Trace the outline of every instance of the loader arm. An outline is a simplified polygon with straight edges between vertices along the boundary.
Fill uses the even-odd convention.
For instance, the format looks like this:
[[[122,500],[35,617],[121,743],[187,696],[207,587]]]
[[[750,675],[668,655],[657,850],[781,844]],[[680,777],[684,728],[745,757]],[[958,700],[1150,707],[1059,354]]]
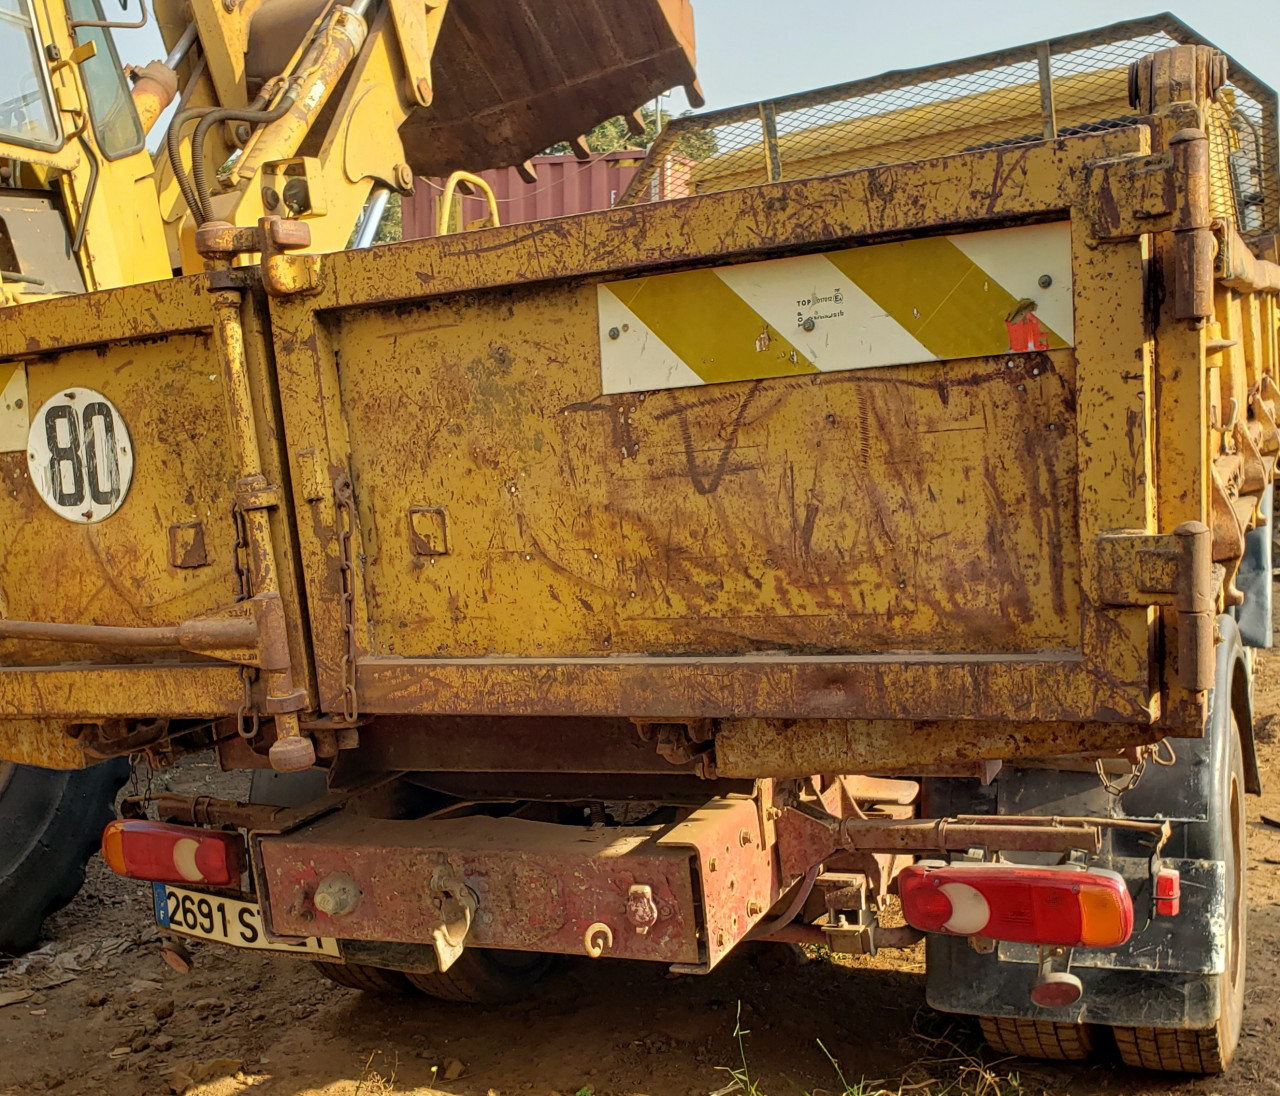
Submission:
[[[687,0],[562,0],[512,11],[494,0],[247,0],[237,3],[188,5],[180,0],[154,0],[154,13],[169,55],[142,68],[123,68],[111,37],[112,26],[136,25],[136,7],[121,16],[97,0],[15,0],[0,13],[15,72],[0,90],[0,156],[12,166],[1,182],[6,253],[13,252],[1,290],[7,303],[146,282],[205,269],[195,245],[195,229],[213,220],[248,227],[267,214],[307,222],[316,252],[347,248],[365,208],[381,210],[389,192],[411,193],[415,176],[516,165],[556,141],[573,140],[605,117],[632,112],[655,94],[683,83],[697,103],[691,8]],[[154,153],[145,138],[175,98],[178,107]]]

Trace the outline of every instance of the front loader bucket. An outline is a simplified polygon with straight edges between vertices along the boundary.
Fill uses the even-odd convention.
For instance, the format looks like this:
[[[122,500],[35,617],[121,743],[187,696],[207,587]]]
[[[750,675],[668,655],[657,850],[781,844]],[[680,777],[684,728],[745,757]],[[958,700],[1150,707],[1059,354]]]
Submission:
[[[695,80],[693,18],[689,0],[455,0],[449,6],[433,56],[434,101],[430,107],[417,109],[400,128],[409,163],[417,175],[440,176],[455,171],[515,165],[557,143],[581,135],[606,118],[633,111],[656,95],[677,85],[692,86]]]

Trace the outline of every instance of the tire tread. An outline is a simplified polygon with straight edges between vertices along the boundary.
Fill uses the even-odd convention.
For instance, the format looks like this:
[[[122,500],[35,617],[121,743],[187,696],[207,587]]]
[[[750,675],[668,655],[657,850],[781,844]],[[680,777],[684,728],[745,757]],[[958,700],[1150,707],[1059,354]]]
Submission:
[[[1082,1061],[1089,1058],[1093,1050],[1092,1030],[1086,1025],[1005,1017],[979,1017],[983,1036],[992,1047],[1004,1053],[1025,1057],[1064,1061]]]
[[[1218,1028],[1198,1030],[1115,1027],[1113,1031],[1120,1055],[1125,1064],[1137,1068],[1170,1072],[1181,1072],[1199,1074],[1218,1074],[1225,1070]]]
[[[444,1000],[474,1004],[507,1003],[525,996],[536,982],[544,976],[552,965],[552,957],[529,952],[528,963],[505,967],[495,962],[486,950],[468,948],[445,972],[407,973],[408,981],[423,993]]]
[[[10,803],[3,825],[21,827],[33,823],[39,828],[18,862],[0,878],[0,952],[21,953],[36,945],[44,919],[71,902],[84,883],[86,864],[99,850],[102,830],[115,815],[115,797],[131,772],[127,760],[117,758],[83,769],[63,773],[17,765],[0,798]],[[38,804],[39,818],[33,819],[26,808]]]
[[[405,994],[413,991],[413,986],[402,972],[361,964],[350,964],[315,961],[314,965],[323,977],[339,985],[352,989],[375,994]]]

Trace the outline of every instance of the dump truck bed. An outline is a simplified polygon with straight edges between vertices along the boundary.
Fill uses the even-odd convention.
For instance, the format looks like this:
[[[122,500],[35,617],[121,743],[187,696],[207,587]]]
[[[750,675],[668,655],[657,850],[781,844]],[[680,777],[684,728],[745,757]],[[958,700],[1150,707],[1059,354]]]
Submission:
[[[16,416],[1,457],[11,489],[2,499],[5,615],[0,703],[14,754],[111,752],[221,717],[252,738],[251,715],[296,710],[324,736],[376,717],[491,721],[577,719],[683,727],[682,765],[714,737],[722,777],[900,770],[990,759],[1109,751],[1201,730],[1213,676],[1213,614],[1237,603],[1236,580],[1280,446],[1275,424],[1276,308],[1267,245],[1211,218],[1210,183],[1223,177],[1207,134],[1171,124],[1139,86],[1133,123],[1067,136],[319,258],[268,245],[261,267],[22,307],[0,333],[0,355],[20,372],[33,432]],[[79,462],[60,426],[81,387],[119,413],[133,475],[102,517],[40,502]],[[240,314],[253,414],[229,397],[226,285],[246,288]],[[251,520],[268,522],[280,595],[269,604],[249,588]],[[243,436],[252,427],[262,473],[244,475]],[[1185,46],[1189,79],[1210,79],[1201,47]],[[284,694],[271,684],[283,658],[293,677]],[[147,637],[93,631],[104,625],[152,629]],[[266,763],[246,746],[233,763]]]

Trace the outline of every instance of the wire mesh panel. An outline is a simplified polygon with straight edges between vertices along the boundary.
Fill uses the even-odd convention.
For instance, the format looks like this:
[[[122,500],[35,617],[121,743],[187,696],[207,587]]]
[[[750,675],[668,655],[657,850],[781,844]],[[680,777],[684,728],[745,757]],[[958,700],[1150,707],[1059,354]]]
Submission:
[[[1134,124],[1140,117],[1130,104],[1129,65],[1147,55],[1178,44],[1208,44],[1178,20],[1162,16],[938,66],[894,73],[779,99],[674,120],[655,143],[619,204],[633,204],[920,160],[995,147],[1014,146]],[[1275,229],[1280,222],[1280,180],[1277,175],[1276,94],[1231,62],[1230,78],[1205,120],[1214,164],[1213,215],[1229,217],[1246,237]]]

